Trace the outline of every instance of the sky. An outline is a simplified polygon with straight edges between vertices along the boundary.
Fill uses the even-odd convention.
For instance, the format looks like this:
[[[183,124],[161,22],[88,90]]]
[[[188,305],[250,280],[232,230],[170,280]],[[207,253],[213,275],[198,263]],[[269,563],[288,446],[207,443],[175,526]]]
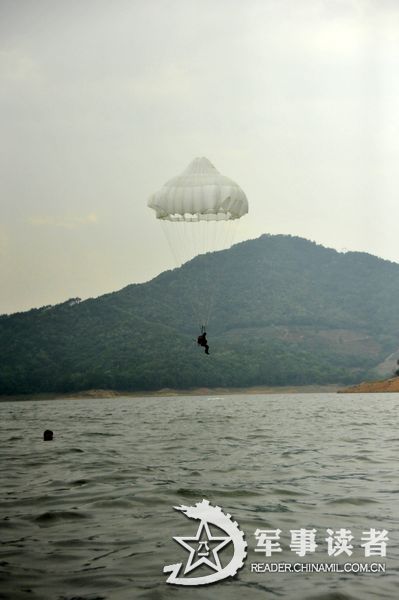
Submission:
[[[147,206],[148,197],[172,177],[182,172],[195,156],[206,156],[220,172],[238,182],[249,199],[249,214],[240,221],[236,240],[252,239],[264,233],[298,235],[341,251],[358,249],[399,263],[399,175],[399,2],[391,0],[154,0],[0,0],[0,313],[9,313],[64,301],[72,297],[90,298],[150,279],[175,265],[158,220]]]

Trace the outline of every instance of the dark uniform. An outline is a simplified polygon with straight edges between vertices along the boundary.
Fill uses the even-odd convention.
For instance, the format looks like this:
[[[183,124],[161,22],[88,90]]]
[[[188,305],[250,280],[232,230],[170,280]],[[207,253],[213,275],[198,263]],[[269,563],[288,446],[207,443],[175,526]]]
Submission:
[[[197,341],[198,345],[199,345],[205,348],[205,353],[208,354],[209,354],[209,346],[206,337],[206,332],[204,331],[199,337],[198,335]]]

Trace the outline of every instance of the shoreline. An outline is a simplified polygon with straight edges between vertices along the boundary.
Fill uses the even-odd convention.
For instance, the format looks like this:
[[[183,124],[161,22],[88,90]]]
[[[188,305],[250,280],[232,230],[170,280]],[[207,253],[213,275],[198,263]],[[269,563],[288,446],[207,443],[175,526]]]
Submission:
[[[65,393],[57,392],[36,393],[28,394],[4,395],[0,396],[0,402],[41,400],[82,399],[118,398],[123,397],[141,398],[150,397],[193,396],[214,396],[237,395],[241,394],[250,395],[273,394],[285,394],[336,393],[342,390],[342,386],[335,384],[322,385],[286,386],[259,386],[244,388],[199,388],[182,390],[167,388],[150,391],[127,391],[96,389]]]
[[[365,382],[345,387],[338,384],[329,384],[321,385],[313,384],[298,386],[257,386],[241,388],[228,387],[182,389],[164,388],[158,390],[144,391],[93,389],[67,393],[57,392],[50,392],[8,395],[0,395],[0,402],[5,402],[41,400],[62,400],[85,399],[119,398],[123,397],[130,398],[198,396],[213,396],[248,395],[289,394],[333,393],[342,394],[369,393],[399,393],[399,376],[389,379]]]
[[[399,377],[394,377],[388,379],[382,380],[378,380],[367,382],[363,382],[355,385],[349,386],[338,391],[338,393],[399,393]]]

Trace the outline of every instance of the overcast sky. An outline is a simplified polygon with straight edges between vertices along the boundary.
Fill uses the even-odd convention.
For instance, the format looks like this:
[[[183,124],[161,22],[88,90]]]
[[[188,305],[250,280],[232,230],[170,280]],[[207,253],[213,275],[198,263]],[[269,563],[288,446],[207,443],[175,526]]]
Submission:
[[[72,296],[89,297],[116,290],[130,283],[147,280],[175,264],[154,215],[146,206],[147,198],[168,179],[180,173],[195,156],[207,156],[219,171],[237,181],[247,194],[251,212],[242,222],[240,239],[252,238],[266,232],[299,235],[338,249],[363,250],[399,263],[399,2],[393,0],[113,0],[0,0],[0,203],[0,313],[60,302]]]

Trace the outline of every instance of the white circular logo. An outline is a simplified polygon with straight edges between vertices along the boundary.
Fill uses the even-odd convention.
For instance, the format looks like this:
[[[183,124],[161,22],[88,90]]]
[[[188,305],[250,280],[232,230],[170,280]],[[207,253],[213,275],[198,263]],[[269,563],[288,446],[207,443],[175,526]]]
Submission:
[[[225,514],[220,507],[211,505],[208,500],[204,499],[193,506],[185,506],[173,507],[191,519],[200,521],[195,536],[176,537],[172,538],[190,553],[183,570],[183,563],[168,565],[163,568],[163,572],[170,573],[166,583],[178,585],[194,586],[213,583],[234,575],[243,566],[246,555],[247,544],[244,539],[244,534],[239,528],[237,522],[232,521],[230,514]],[[233,555],[227,565],[222,565],[219,552],[230,544],[233,544]],[[202,565],[208,567],[215,572],[201,576],[185,576]],[[226,535],[212,535],[211,526],[223,531]]]

